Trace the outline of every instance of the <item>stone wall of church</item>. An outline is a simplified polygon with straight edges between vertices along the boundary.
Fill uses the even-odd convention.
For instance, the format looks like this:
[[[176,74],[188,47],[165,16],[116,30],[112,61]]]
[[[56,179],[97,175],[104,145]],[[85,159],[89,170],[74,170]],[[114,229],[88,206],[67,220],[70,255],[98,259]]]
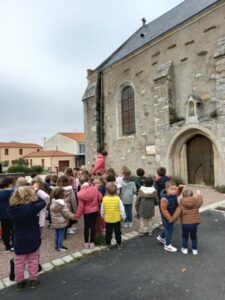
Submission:
[[[222,160],[225,161],[225,132],[223,128],[225,121],[224,107],[225,95],[225,60],[223,52],[225,32],[224,22],[225,8],[224,4],[194,18],[190,22],[157,40],[134,55],[116,64],[104,71],[105,133],[105,142],[109,155],[107,162],[109,166],[113,166],[118,171],[122,165],[128,165],[133,171],[140,167],[144,167],[148,174],[154,174],[156,168],[160,165],[168,166],[168,146],[173,137],[185,126],[191,126],[191,120],[187,125],[187,104],[191,95],[196,103],[197,121],[193,121],[193,129],[197,123],[210,130],[221,142]],[[125,85],[131,85],[135,91],[136,134],[129,136],[121,136],[121,116],[120,111],[121,91]],[[91,116],[94,109],[94,101],[90,100],[84,103],[86,119],[86,131],[94,132],[96,126],[95,121]],[[88,162],[93,160],[94,149],[96,145],[93,141],[92,135],[88,133]],[[150,147],[150,155],[146,155],[146,149]]]

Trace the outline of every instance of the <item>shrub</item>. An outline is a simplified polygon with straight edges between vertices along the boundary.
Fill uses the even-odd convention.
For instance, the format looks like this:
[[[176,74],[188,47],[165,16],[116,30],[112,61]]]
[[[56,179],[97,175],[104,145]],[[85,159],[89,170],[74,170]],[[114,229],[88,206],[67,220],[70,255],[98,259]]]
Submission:
[[[223,186],[216,186],[216,190],[221,193],[225,194],[225,185],[221,185]]]
[[[9,173],[23,173],[27,174],[36,173],[42,173],[43,169],[41,166],[34,166],[30,168],[26,166],[16,165],[9,167],[7,171]]]
[[[36,166],[31,167],[31,172],[38,173],[42,173],[43,171],[43,167],[38,165]]]

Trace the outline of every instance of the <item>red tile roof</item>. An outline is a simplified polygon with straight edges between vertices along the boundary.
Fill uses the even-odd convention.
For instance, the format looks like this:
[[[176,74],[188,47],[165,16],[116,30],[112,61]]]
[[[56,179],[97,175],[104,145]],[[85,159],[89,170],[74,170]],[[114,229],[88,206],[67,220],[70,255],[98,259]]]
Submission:
[[[10,143],[0,142],[0,148],[38,148],[42,149],[43,147],[37,144],[25,143],[18,143],[14,142]]]
[[[85,137],[84,133],[80,132],[81,133],[75,133],[71,132],[71,133],[60,132],[59,134],[63,135],[67,137],[77,141],[80,142],[84,142]]]
[[[39,151],[33,152],[23,157],[25,158],[32,157],[30,158],[37,157],[62,157],[69,156],[73,157],[74,155],[70,153],[63,152],[61,151],[56,150],[54,151]]]

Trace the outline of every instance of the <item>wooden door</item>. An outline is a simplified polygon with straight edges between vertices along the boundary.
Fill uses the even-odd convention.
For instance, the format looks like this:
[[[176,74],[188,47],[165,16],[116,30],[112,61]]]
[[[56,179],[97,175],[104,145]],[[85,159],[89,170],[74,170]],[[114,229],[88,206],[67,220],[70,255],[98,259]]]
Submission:
[[[64,172],[67,167],[69,167],[69,161],[67,160],[63,161],[59,161],[59,170],[60,172]]]
[[[214,159],[212,142],[207,138],[201,135],[197,135],[187,143],[187,151],[188,173],[188,180],[190,184],[196,184],[210,186],[214,186]]]

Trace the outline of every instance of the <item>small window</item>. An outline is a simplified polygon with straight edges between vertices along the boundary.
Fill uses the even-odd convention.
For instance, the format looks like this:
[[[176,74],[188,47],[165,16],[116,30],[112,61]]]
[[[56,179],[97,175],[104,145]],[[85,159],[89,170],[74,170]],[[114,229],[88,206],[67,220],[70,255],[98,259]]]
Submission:
[[[23,149],[19,149],[19,155],[23,155]]]
[[[41,150],[38,148],[37,151],[38,152]]]
[[[33,163],[31,158],[30,161],[30,167],[32,167]]]
[[[46,160],[42,159],[42,168],[46,167],[45,166],[45,161]]]
[[[132,87],[130,86],[126,87],[125,87],[122,92],[121,103],[122,124],[122,134],[125,135],[130,135],[135,133],[136,132],[135,123],[135,105],[134,92]]]
[[[84,154],[85,152],[85,144],[79,144],[79,154]]]
[[[5,149],[5,155],[9,155],[9,149]]]

